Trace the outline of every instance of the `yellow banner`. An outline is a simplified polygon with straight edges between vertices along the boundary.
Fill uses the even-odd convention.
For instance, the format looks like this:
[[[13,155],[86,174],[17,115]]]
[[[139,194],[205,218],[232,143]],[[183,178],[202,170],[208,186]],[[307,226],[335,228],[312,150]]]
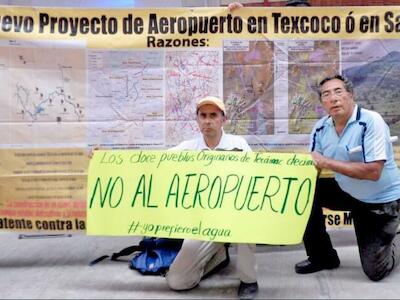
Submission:
[[[212,93],[224,100],[229,120],[224,128],[227,133],[244,136],[254,151],[295,152],[307,151],[311,128],[325,113],[314,88],[321,79],[341,72],[353,82],[359,106],[378,111],[388,124],[393,136],[400,136],[399,76],[400,46],[400,6],[324,7],[295,8],[291,7],[243,8],[230,13],[226,7],[152,9],[98,9],[0,6],[0,130],[2,134],[0,158],[0,230],[47,230],[56,231],[85,230],[87,165],[85,147],[97,145],[107,148],[167,149],[199,133],[195,118],[195,100]],[[329,227],[348,222],[346,218],[329,215],[327,220]],[[398,142],[395,146],[396,161],[400,158]],[[332,177],[333,172],[324,172],[321,176]]]
[[[85,200],[87,179],[86,174],[88,162],[87,154],[83,150],[71,148],[53,149],[0,149],[0,155],[1,159],[0,164],[0,230],[25,231],[68,232],[86,230],[86,204]]]
[[[316,172],[309,154],[214,151],[184,151],[180,152],[164,151],[122,150],[124,151],[97,151],[90,162],[88,180],[87,233],[93,235],[138,235],[174,238],[187,238],[227,242],[243,242],[269,244],[295,244],[301,242],[312,204],[315,187]]]
[[[123,48],[174,48],[179,47],[188,48],[221,47],[222,38],[237,38],[300,39],[333,38],[338,39],[351,38],[397,39],[400,31],[400,8],[396,6],[374,7],[343,7],[339,10],[335,7],[316,7],[305,9],[296,9],[284,7],[264,8],[243,8],[230,13],[227,8],[215,7],[200,8],[146,9],[123,10],[119,9],[75,9],[9,7],[0,7],[0,36],[9,39],[61,39],[86,41],[90,47]]]

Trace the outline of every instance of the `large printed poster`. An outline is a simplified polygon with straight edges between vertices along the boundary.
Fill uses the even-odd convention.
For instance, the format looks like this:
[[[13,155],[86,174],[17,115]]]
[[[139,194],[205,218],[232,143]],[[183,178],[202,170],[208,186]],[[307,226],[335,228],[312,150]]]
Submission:
[[[357,102],[382,114],[390,126],[392,136],[400,135],[400,108],[396,104],[400,94],[399,74],[400,70],[400,8],[396,6],[328,8],[243,8],[231,13],[226,8],[156,9],[66,9],[0,6],[0,155],[0,229],[15,230],[85,230],[86,180],[90,148],[164,150],[199,133],[195,119],[195,102],[205,95],[221,96],[227,107],[229,121],[224,131],[244,136],[254,151],[306,152],[312,125],[324,115],[316,89],[319,81],[327,75],[342,73],[354,82]],[[24,226],[30,219],[31,225]],[[48,226],[41,226],[44,220]]]

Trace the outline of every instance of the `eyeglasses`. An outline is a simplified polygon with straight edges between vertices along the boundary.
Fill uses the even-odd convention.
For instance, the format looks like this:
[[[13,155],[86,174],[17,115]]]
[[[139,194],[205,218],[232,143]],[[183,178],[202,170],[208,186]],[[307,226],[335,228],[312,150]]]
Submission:
[[[340,97],[346,92],[346,90],[342,88],[338,88],[332,91],[323,91],[321,94],[321,100],[324,101],[328,101],[332,95],[334,95]]]

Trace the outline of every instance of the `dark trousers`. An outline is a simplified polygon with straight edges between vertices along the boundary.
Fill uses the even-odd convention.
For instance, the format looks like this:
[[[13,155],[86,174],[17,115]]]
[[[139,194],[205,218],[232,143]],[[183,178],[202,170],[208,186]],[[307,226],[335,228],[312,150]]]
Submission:
[[[326,230],[325,221],[322,209],[323,207],[335,210],[346,211],[350,211],[353,221],[362,266],[365,273],[371,280],[378,281],[389,275],[392,270],[396,267],[400,260],[400,234],[396,234],[400,220],[399,216],[400,204],[400,199],[392,202],[381,204],[368,204],[360,201],[352,197],[348,194],[342,191],[334,179],[324,178],[317,181],[314,203],[304,236],[304,244],[308,255],[311,261],[321,261],[328,260],[337,255],[333,247],[329,236]]]

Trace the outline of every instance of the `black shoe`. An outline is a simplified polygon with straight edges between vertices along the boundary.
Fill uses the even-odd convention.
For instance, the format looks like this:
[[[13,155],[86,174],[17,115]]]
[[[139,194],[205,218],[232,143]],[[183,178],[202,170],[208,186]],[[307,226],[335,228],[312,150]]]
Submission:
[[[256,296],[258,292],[258,283],[256,282],[250,283],[246,283],[241,281],[238,290],[238,295],[240,299],[254,299]]]
[[[326,269],[334,269],[339,267],[340,263],[340,261],[338,257],[334,257],[329,260],[321,261],[313,261],[313,260],[309,258],[296,264],[295,267],[295,272],[299,274],[307,274],[317,272]]]

